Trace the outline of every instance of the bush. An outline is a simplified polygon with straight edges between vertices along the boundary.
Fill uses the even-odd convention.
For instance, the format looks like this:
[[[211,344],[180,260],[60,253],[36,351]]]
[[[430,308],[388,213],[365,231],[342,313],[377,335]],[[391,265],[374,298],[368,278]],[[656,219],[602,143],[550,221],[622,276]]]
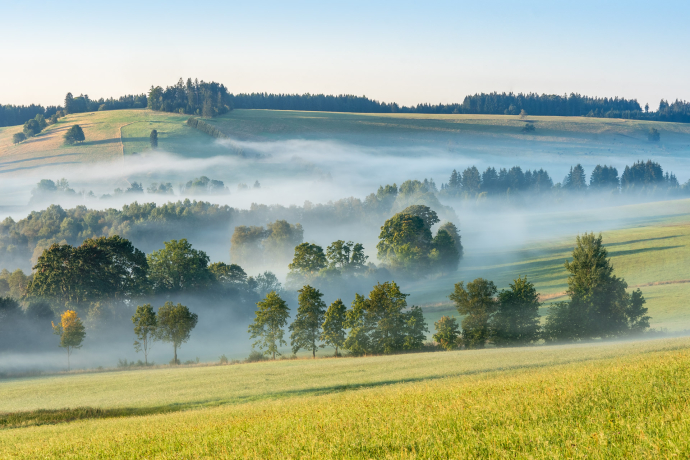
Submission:
[[[14,144],[17,144],[25,140],[26,140],[26,135],[22,132],[18,132],[13,135],[13,140]]]
[[[256,350],[253,350],[246,359],[245,361],[249,363],[263,361],[267,359],[265,355],[261,352]]]
[[[524,133],[528,133],[533,132],[535,131],[535,127],[532,123],[528,123],[523,127],[522,132]]]
[[[226,364],[228,364],[229,361],[225,354],[222,354],[219,358],[219,360],[221,365]]]
[[[653,142],[657,142],[660,141],[660,135],[659,131],[655,128],[650,128],[648,134],[648,140]]]

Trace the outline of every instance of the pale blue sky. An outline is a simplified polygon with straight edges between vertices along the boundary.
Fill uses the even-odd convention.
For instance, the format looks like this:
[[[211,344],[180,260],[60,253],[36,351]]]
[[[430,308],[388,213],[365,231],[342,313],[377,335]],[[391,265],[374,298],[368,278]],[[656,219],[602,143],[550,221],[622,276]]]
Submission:
[[[690,1],[576,1],[570,2],[522,1],[330,2],[228,2],[204,1],[32,2],[30,7],[24,2],[2,0],[3,64],[0,70],[0,104],[60,104],[66,92],[86,93],[93,98],[145,92],[152,84],[171,85],[181,76],[223,82],[231,92],[350,93],[408,105],[423,102],[460,102],[468,93],[498,91],[566,93],[633,98],[656,108],[660,98],[690,100]]]

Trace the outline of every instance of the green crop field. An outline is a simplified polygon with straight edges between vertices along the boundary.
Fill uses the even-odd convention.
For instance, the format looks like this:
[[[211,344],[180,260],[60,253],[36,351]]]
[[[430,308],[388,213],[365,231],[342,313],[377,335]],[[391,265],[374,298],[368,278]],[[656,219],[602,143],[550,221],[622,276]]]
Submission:
[[[690,453],[690,411],[690,338],[660,340],[414,354],[381,357],[283,361],[242,365],[188,367],[69,375],[11,380],[0,382],[1,448],[4,458],[501,458],[602,458],[687,457]],[[83,408],[59,412],[38,412],[37,409]],[[54,424],[60,413],[75,421]]]

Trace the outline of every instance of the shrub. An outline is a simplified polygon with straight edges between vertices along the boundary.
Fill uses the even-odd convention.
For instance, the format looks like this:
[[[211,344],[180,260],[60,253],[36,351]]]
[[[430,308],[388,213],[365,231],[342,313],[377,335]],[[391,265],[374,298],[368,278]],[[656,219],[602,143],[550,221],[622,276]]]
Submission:
[[[14,144],[17,144],[25,140],[26,140],[26,135],[22,132],[18,132],[13,135],[13,140]]]
[[[226,364],[228,364],[229,361],[225,354],[222,354],[219,358],[219,360],[221,365]]]
[[[249,363],[263,361],[267,359],[265,355],[259,351],[255,350],[253,350],[246,359],[245,361]]]

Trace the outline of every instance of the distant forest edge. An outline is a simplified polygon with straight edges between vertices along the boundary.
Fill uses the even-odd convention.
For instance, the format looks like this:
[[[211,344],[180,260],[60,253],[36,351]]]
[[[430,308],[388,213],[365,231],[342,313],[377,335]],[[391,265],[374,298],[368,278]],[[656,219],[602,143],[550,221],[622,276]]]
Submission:
[[[567,95],[553,95],[530,93],[484,93],[465,96],[463,103],[441,104],[419,104],[415,106],[401,106],[396,103],[381,102],[362,96],[349,95],[245,93],[231,94],[223,84],[189,79],[185,82],[181,77],[176,85],[166,87],[152,86],[147,94],[121,96],[118,100],[113,98],[93,100],[86,95],[74,96],[68,92],[63,107],[34,105],[24,106],[0,105],[0,127],[22,124],[40,114],[47,118],[58,112],[75,113],[148,107],[152,110],[212,117],[224,114],[236,108],[307,111],[372,113],[468,114],[517,115],[522,113],[538,116],[576,116],[633,119],[669,122],[690,123],[690,102],[678,99],[671,103],[662,99],[656,112],[651,110],[647,103],[643,109],[636,99],[587,97],[574,93]]]

